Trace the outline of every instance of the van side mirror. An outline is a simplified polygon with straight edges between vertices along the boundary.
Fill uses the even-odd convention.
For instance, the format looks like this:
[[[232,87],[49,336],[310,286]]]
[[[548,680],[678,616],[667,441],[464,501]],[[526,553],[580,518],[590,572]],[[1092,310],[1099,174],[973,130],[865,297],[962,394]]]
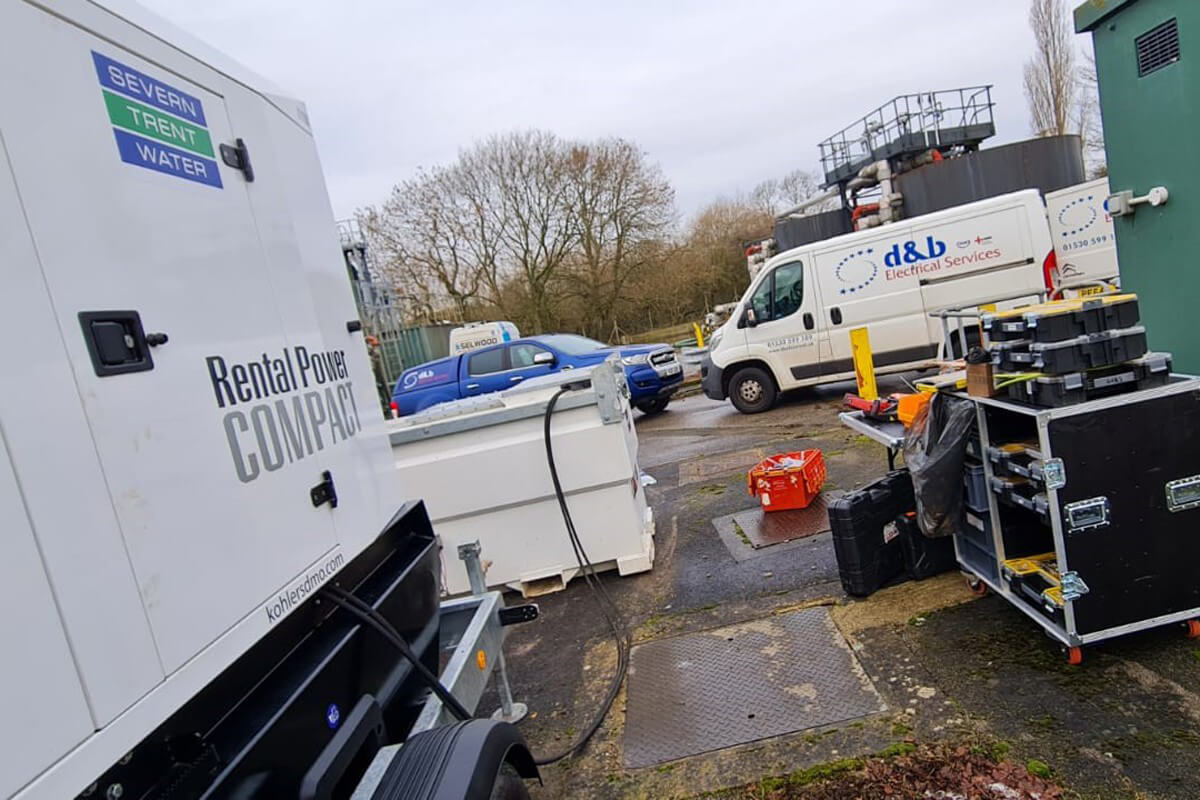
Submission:
[[[747,306],[743,311],[738,327],[740,328],[751,327],[751,328],[756,327],[758,323],[754,309],[751,307]]]
[[[551,352],[541,351],[535,354],[533,358],[533,363],[536,365],[551,365],[555,363],[555,357]]]

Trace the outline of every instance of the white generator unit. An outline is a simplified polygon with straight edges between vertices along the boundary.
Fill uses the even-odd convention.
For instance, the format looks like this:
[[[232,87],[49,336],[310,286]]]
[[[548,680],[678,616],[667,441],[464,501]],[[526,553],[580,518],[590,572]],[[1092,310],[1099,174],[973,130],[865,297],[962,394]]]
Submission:
[[[580,572],[548,469],[544,430],[547,405],[563,386],[571,387],[557,399],[551,418],[551,440],[560,481],[586,555],[598,570],[616,568],[621,576],[651,570],[654,556],[654,525],[637,466],[637,439],[621,365],[614,359],[587,370],[566,371],[531,380],[514,389],[437,406],[417,415],[388,423],[398,485],[423,498],[442,544],[443,585],[449,594],[465,593],[471,587],[457,547],[478,541],[488,565],[486,577],[488,587],[510,587],[532,596],[561,589]]]
[[[0,583],[1,703],[9,723],[0,730],[0,797],[55,800],[77,797],[321,797],[375,746],[404,739],[419,705],[419,658],[438,668],[438,573],[434,535],[412,490],[395,479],[389,444],[305,106],[153,16],[125,2],[10,0],[0,4],[0,71],[9,76],[0,89],[0,335],[12,345],[0,396]],[[404,632],[386,639],[358,624],[368,617]],[[335,582],[347,606],[313,602]],[[355,740],[364,724],[377,735]]]

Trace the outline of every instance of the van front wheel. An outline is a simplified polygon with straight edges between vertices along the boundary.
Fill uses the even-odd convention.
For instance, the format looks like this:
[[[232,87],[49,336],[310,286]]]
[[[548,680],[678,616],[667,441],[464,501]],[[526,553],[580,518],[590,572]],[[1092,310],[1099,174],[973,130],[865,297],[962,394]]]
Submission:
[[[775,403],[777,392],[773,379],[766,371],[758,367],[744,367],[736,372],[730,380],[728,393],[733,404],[740,412],[748,414],[761,413],[771,408]]]

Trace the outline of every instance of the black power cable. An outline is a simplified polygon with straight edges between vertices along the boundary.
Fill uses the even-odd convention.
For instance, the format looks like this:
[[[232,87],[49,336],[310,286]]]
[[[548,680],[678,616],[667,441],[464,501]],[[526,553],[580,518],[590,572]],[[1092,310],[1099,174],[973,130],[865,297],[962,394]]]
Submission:
[[[622,615],[598,576],[577,533],[557,471],[551,436],[551,418],[558,400],[569,388],[563,385],[549,400],[544,417],[544,439],[548,466],[557,499],[577,562],[601,614],[611,630],[617,649],[617,666],[599,711],[577,739],[567,748],[555,754],[535,759],[536,765],[543,766],[578,753],[601,726],[616,699],[628,670],[631,637]],[[399,649],[401,653],[413,666],[420,678],[461,721],[473,717],[428,668],[420,660],[406,640],[379,611],[335,584],[321,589],[321,595],[358,618]]]
[[[558,399],[569,389],[563,385],[548,402],[544,417],[544,440],[548,465],[555,493],[578,564],[601,614],[611,630],[617,649],[617,666],[611,683],[598,712],[592,721],[568,748],[552,755],[535,759],[536,764],[545,765],[575,754],[581,750],[600,727],[611,708],[627,673],[631,638],[620,612],[597,575],[594,566],[588,557],[574,525],[556,467],[551,436],[551,418]]]
[[[405,639],[383,615],[365,602],[335,585],[330,585],[320,590],[324,597],[358,618],[381,635],[385,640],[394,645],[411,664],[419,677],[442,701],[455,717],[461,720],[471,719],[472,715],[422,662]]]

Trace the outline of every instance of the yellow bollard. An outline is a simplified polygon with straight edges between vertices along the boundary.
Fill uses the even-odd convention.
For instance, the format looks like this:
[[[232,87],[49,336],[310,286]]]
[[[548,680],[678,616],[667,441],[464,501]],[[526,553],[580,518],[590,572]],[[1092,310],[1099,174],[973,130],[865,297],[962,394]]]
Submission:
[[[697,342],[697,346],[703,348],[704,346],[704,339],[702,330],[701,326],[697,323],[693,322],[693,327],[695,334]]]
[[[859,397],[869,401],[877,400],[878,396],[872,357],[867,328],[862,327],[849,330],[850,336],[853,360]]]

